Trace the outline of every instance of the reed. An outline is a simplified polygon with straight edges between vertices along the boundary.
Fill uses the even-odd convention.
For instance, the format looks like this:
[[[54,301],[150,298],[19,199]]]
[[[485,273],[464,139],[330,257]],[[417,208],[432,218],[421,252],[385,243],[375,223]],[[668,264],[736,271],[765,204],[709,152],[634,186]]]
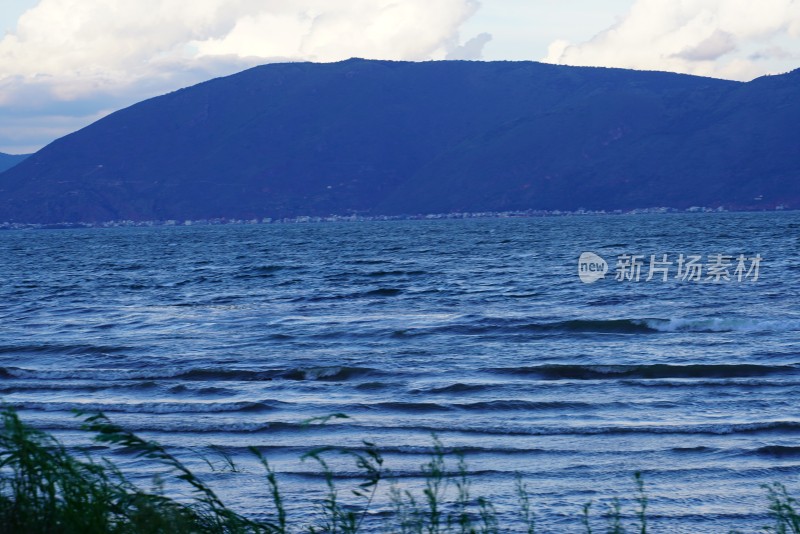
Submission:
[[[404,487],[391,475],[376,444],[366,441],[357,449],[319,448],[304,454],[303,460],[317,463],[325,483],[323,499],[309,505],[317,507],[315,518],[309,525],[308,515],[296,521],[290,517],[278,481],[279,477],[266,458],[255,447],[250,450],[264,470],[269,497],[264,519],[255,520],[227,507],[210,486],[193,473],[182,461],[157,443],[143,439],[117,425],[102,414],[82,415],[84,429],[92,434],[95,442],[131,453],[144,461],[155,462],[168,476],[188,489],[181,498],[164,495],[164,479],[148,491],[138,486],[110,460],[80,449],[68,449],[51,435],[26,425],[11,408],[1,412],[0,447],[0,533],[50,534],[251,533],[285,534],[292,533],[354,534],[360,532],[380,532],[404,534],[490,534],[512,532],[536,534],[537,523],[529,486],[518,475],[515,487],[519,514],[510,522],[504,514],[502,522],[490,498],[475,496],[464,456],[447,450],[437,437],[433,435],[433,454],[421,468],[425,485],[416,492]],[[634,474],[634,490],[629,500],[637,505],[634,510],[623,510],[622,501],[615,497],[605,504],[605,512],[595,516],[592,502],[576,506],[575,529],[592,533],[628,534],[653,532],[648,523],[649,502],[642,473]],[[763,531],[781,534],[800,534],[800,505],[779,482],[765,487],[772,524]],[[351,456],[362,477],[354,487],[342,489],[328,461],[333,454]],[[392,510],[371,517],[378,489],[386,484]],[[227,472],[240,472],[232,457],[219,450]]]

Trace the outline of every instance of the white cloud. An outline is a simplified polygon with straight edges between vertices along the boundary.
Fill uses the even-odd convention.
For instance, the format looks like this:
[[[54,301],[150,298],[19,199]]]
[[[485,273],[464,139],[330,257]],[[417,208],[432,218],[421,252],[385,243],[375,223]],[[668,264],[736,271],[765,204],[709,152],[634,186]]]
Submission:
[[[14,78],[29,83],[51,83],[59,86],[57,96],[69,99],[82,93],[115,88],[141,78],[165,73],[192,64],[202,65],[208,57],[239,58],[280,58],[317,61],[335,61],[355,56],[368,58],[416,60],[443,57],[457,45],[458,29],[479,7],[474,0],[268,0],[145,0],[42,0],[39,4],[21,17],[16,31],[0,40],[0,74],[0,81]]]
[[[800,0],[637,0],[627,15],[616,24],[586,42],[576,44],[561,40],[551,43],[544,61],[559,64],[618,67],[648,70],[662,70],[732,79],[747,80],[777,70],[773,60],[786,58],[768,54],[770,50],[781,50],[769,44],[775,39],[800,37]]]
[[[223,35],[193,42],[201,55],[233,54],[266,57],[292,57],[315,61],[334,61],[356,56],[364,58],[418,60],[444,57],[454,36],[458,36],[458,28],[478,9],[478,4],[470,0],[333,0],[304,0],[297,2],[270,2],[270,8],[249,11],[235,22],[234,27]]]
[[[691,61],[713,61],[730,52],[735,51],[737,46],[735,37],[726,31],[716,30],[709,37],[696,44],[692,44],[676,55],[676,57],[685,59]]]
[[[89,117],[100,109],[119,107],[216,76],[226,75],[257,64],[281,60],[335,61],[355,57],[404,60],[442,59],[461,47],[459,28],[479,7],[477,0],[191,0],[42,0],[18,19],[16,30],[0,39],[0,109],[23,108],[30,112],[60,116],[47,108],[59,102],[101,100],[94,110],[80,116]],[[486,39],[470,44],[473,55],[480,56],[480,43]]]
[[[462,45],[449,52],[446,59],[451,60],[477,60],[482,59],[483,48],[492,40],[492,35],[484,32],[474,37]]]

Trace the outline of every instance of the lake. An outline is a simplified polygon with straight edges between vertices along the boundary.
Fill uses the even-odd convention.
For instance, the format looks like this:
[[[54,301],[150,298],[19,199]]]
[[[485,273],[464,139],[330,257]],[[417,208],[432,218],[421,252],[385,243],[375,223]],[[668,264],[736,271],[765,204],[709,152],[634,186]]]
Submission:
[[[730,527],[753,530],[768,523],[763,483],[780,481],[800,491],[800,256],[800,212],[779,213],[700,213],[649,215],[92,229],[0,232],[0,398],[35,426],[53,431],[69,446],[88,442],[71,410],[104,411],[111,419],[190,458],[219,446],[241,465],[241,472],[214,471],[200,460],[188,460],[234,508],[261,514],[267,488],[246,447],[259,446],[278,472],[292,515],[325,489],[317,464],[298,458],[314,446],[357,446],[363,438],[376,441],[402,485],[419,486],[420,466],[433,450],[432,433],[448,448],[463,450],[472,476],[473,492],[493,498],[501,516],[513,512],[515,472],[527,480],[542,531],[578,532],[581,505],[592,499],[600,512],[612,496],[632,497],[634,471],[644,473],[654,528],[670,532],[727,532]],[[578,277],[578,257],[591,251],[609,263],[607,276],[588,285]],[[348,458],[336,456],[330,462],[349,485],[357,472]],[[139,459],[121,459],[147,485],[153,474]],[[343,413],[349,417],[306,426],[306,419]],[[685,274],[689,258],[697,254],[702,272]],[[633,255],[639,259],[639,280],[625,264]],[[649,281],[652,254],[659,268]]]

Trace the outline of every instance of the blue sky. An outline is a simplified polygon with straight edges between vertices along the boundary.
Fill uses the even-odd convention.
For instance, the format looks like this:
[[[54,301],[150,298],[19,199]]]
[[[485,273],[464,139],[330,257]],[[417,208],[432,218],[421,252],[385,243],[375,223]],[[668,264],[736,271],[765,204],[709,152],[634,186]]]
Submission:
[[[28,9],[35,6],[38,2],[38,0],[6,0],[0,4],[0,29],[4,32],[12,31],[15,28],[17,20],[22,13]]]
[[[800,0],[511,0],[222,0],[1,0],[0,11],[0,152],[28,153],[121,107],[165,92],[259,64],[277,61],[333,61],[354,57],[406,60],[452,59],[533,60],[572,65],[593,65],[678,72],[746,81],[765,74],[781,73],[800,67]]]

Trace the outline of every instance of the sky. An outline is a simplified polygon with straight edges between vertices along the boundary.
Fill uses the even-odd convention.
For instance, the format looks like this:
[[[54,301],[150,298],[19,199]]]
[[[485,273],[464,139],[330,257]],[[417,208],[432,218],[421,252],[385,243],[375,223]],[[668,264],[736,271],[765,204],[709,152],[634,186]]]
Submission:
[[[56,139],[138,101],[257,65],[277,61],[336,61],[354,57],[416,61],[451,59],[482,60],[532,60],[560,64],[660,70],[744,81],[768,74],[779,74],[800,67],[800,0],[220,0],[0,0],[0,153],[31,153]]]

